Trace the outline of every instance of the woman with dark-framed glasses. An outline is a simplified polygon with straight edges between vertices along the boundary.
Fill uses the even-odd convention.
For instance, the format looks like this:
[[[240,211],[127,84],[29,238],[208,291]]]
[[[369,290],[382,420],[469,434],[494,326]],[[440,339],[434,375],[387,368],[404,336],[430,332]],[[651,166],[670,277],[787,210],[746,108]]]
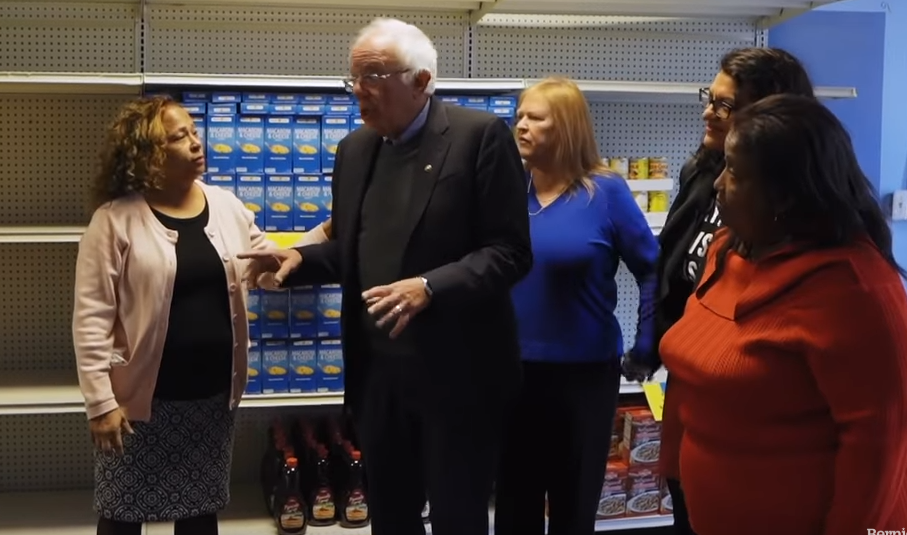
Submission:
[[[722,225],[716,205],[715,181],[725,166],[724,145],[734,111],[773,94],[786,93],[814,98],[812,83],[800,61],[788,52],[779,49],[751,47],[731,51],[722,58],[719,70],[710,87],[700,90],[700,99],[705,108],[702,116],[705,123],[704,137],[700,146],[684,165],[679,175],[679,191],[671,207],[665,224],[659,236],[661,251],[657,274],[659,285],[657,296],[656,323],[656,341],[682,316],[687,300],[699,282],[708,248],[715,233]],[[663,414],[661,452],[661,472],[667,481],[673,505],[675,533],[679,535],[692,534],[679,477],[679,449],[683,430],[678,417],[676,404],[667,387]],[[662,364],[656,351],[651,362],[634,361],[631,356],[624,363],[625,374],[629,380],[642,380],[652,375]]]

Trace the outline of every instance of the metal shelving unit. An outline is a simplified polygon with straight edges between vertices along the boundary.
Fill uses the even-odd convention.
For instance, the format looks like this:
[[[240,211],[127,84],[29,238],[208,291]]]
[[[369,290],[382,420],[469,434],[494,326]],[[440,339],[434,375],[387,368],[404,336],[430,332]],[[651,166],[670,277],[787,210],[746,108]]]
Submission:
[[[30,73],[0,72],[0,94],[96,94],[139,95],[145,90],[170,87],[221,88],[243,88],[265,90],[328,91],[344,91],[343,80],[338,76],[244,75],[162,74],[129,74],[119,75],[72,73]],[[591,102],[667,104],[694,104],[699,102],[699,91],[703,84],[691,83],[581,80],[577,84]],[[537,79],[440,78],[435,86],[439,93],[452,92],[516,94],[537,82]],[[856,89],[852,87],[816,87],[816,96],[826,99],[856,99]]]
[[[0,0],[0,51],[0,224],[0,271],[7,281],[0,293],[0,433],[0,534],[48,533],[74,535],[94,533],[95,517],[91,510],[92,460],[71,348],[70,320],[75,247],[88,220],[84,199],[106,123],[121,104],[144,91],[180,87],[237,87],[341,92],[350,41],[373,16],[397,16],[421,26],[439,49],[439,91],[513,94],[551,73],[576,79],[589,101],[598,140],[603,156],[666,156],[673,178],[701,138],[699,89],[712,81],[720,56],[734,47],[764,45],[766,28],[781,20],[835,0],[452,0],[435,4],[421,0],[223,0],[106,0],[99,2],[72,0]],[[341,394],[246,396],[238,413],[233,478],[238,488],[220,530],[228,535],[262,535],[273,532],[273,524],[261,514],[253,488],[265,425],[274,416],[338,408]],[[619,271],[619,304],[616,312],[626,339],[634,337],[637,300],[635,281],[624,267]],[[600,531],[668,526],[671,517],[642,517],[599,523]],[[631,189],[676,190],[675,181],[631,181]],[[854,88],[817,88],[823,98],[855,98]],[[664,213],[647,215],[654,233],[664,224]],[[623,393],[641,393],[639,385],[623,384]],[[168,533],[169,526],[151,526],[146,533]],[[312,530],[313,534],[330,535],[333,531]],[[53,515],[43,514],[52,503]]]
[[[30,533],[19,531],[10,531],[29,525],[31,520],[26,516],[30,506],[37,501],[54,504],[54,515],[45,525],[55,535],[95,535],[97,521],[91,510],[92,497],[89,491],[63,491],[57,492],[38,493],[34,495],[20,494],[0,495],[0,511],[11,511],[12,515],[0,517],[0,533]],[[220,518],[219,534],[224,535],[261,535],[274,533],[274,521],[262,512],[261,494],[252,486],[242,486],[232,491],[232,503]],[[602,532],[670,526],[672,521],[670,516],[657,515],[653,516],[603,520],[596,522],[596,531]],[[336,525],[328,527],[309,527],[307,533],[314,535],[370,535],[370,528],[346,529]],[[172,524],[156,524],[146,527],[145,535],[172,535]],[[427,525],[425,535],[431,535],[431,526]],[[493,510],[489,510],[489,516],[493,519]]]

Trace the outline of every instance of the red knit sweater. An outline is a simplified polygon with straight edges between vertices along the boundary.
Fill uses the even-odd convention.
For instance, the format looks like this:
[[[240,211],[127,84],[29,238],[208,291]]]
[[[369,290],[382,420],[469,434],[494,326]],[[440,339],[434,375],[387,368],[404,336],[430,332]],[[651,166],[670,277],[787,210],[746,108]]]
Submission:
[[[719,233],[711,249],[702,285],[689,300],[683,317],[663,338],[660,350],[671,379],[662,447],[662,469],[670,476],[679,470],[693,529],[700,535],[864,535],[868,529],[897,530],[907,527],[907,298],[900,278],[869,241],[862,240],[848,247],[819,251],[790,246],[757,262],[749,262],[733,252],[728,255],[723,273],[715,280],[715,257],[727,235]]]

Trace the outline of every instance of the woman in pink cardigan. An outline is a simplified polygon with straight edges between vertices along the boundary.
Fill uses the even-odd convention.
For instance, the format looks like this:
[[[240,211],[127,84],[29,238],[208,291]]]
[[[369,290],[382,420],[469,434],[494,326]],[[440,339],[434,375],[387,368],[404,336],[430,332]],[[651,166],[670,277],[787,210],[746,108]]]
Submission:
[[[235,258],[236,252],[271,247],[255,224],[253,214],[232,194],[199,181],[206,168],[203,144],[191,118],[180,105],[163,96],[127,103],[110,127],[96,189],[97,208],[80,243],[76,267],[73,334],[79,381],[84,396],[91,435],[97,449],[94,506],[99,515],[98,535],[139,535],[144,522],[175,521],[175,535],[216,535],[218,513],[228,501],[235,410],[245,389],[249,341],[245,290],[242,280],[245,262]]]

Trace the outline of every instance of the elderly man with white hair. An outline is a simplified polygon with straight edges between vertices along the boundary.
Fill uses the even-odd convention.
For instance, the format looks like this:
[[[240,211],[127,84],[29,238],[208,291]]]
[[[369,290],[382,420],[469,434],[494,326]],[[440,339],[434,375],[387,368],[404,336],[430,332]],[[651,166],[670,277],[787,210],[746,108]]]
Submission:
[[[343,288],[342,336],[345,364],[345,405],[357,427],[366,464],[373,535],[424,535],[420,514],[427,490],[433,535],[488,535],[487,505],[492,489],[504,417],[522,376],[511,289],[530,270],[532,263],[523,166],[511,132],[501,119],[482,111],[446,105],[433,96],[438,56],[430,39],[416,27],[397,20],[378,19],[362,30],[352,47],[347,87],[357,98],[365,126],[351,133],[339,144],[333,177],[333,214],[330,234],[321,234],[324,242],[292,249],[241,255],[252,260],[247,280],[252,286],[268,280],[283,287],[340,282]]]

